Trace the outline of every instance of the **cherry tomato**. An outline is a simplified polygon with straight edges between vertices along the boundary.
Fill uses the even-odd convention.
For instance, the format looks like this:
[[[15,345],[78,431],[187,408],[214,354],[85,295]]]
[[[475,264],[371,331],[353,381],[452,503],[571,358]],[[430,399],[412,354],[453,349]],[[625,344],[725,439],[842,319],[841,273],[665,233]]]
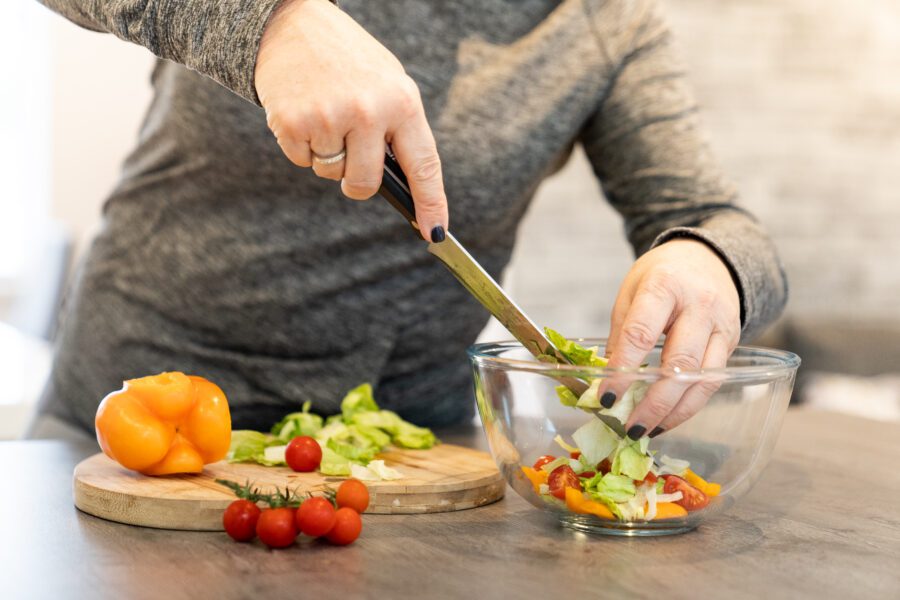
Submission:
[[[610,472],[611,468],[611,462],[607,459],[603,459],[597,466],[597,471],[603,473],[604,475]]]
[[[239,499],[232,502],[225,510],[223,516],[223,524],[226,532],[230,537],[239,542],[246,542],[252,540],[256,535],[256,528],[257,522],[261,513],[261,509],[254,503],[245,499]]]
[[[575,451],[570,452],[570,458],[575,459],[579,459],[581,455],[581,452],[577,450]]]
[[[565,499],[565,488],[570,487],[580,490],[583,488],[577,475],[571,467],[567,465],[563,465],[554,469],[550,474],[548,478],[548,486],[551,494],[560,499]]]
[[[351,543],[359,537],[362,527],[362,522],[358,512],[348,507],[338,508],[335,514],[335,524],[326,536],[331,543],[339,545],[346,545]]]
[[[314,471],[319,467],[322,457],[322,450],[319,444],[311,436],[299,436],[292,439],[285,451],[285,461],[291,469],[297,472],[310,472]]]
[[[271,548],[282,548],[292,545],[298,533],[295,521],[294,510],[286,507],[267,509],[260,514],[256,528],[256,532],[262,542]]]
[[[296,520],[297,528],[303,533],[312,537],[319,537],[325,535],[331,530],[335,523],[335,517],[336,511],[333,505],[327,499],[320,497],[313,497],[304,501],[296,512]]]
[[[360,481],[356,479],[346,479],[339,487],[336,494],[336,500],[338,507],[342,508],[346,507],[354,510],[358,513],[363,513],[368,506],[370,498],[367,487]]]
[[[591,478],[595,476],[597,472],[593,471],[586,471],[579,474],[580,479],[581,478]]]
[[[658,478],[656,475],[649,471],[643,480],[634,480],[635,485],[640,485],[644,483],[649,483],[654,484],[657,482]]]
[[[539,470],[545,465],[557,459],[553,456],[549,455],[543,455],[536,460],[533,466],[533,470]]]
[[[664,493],[669,494],[678,491],[682,492],[682,499],[674,502],[690,512],[702,509],[709,504],[709,497],[680,477],[673,475],[665,475]]]

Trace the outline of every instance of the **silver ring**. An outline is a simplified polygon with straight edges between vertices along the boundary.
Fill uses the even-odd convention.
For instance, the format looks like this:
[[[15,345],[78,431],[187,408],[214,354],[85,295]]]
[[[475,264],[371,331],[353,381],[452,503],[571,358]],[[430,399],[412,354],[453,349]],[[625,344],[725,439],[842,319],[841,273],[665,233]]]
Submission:
[[[313,160],[319,164],[324,165],[330,165],[338,163],[344,160],[346,156],[346,149],[342,149],[342,150],[335,154],[326,156],[321,156],[313,152]]]

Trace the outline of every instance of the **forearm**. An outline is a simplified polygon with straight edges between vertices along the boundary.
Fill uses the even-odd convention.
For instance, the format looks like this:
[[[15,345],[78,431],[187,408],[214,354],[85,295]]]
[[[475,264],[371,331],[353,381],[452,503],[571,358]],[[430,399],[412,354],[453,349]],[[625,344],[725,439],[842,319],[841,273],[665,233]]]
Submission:
[[[624,218],[627,235],[638,256],[675,237],[689,237],[703,241],[718,254],[731,271],[741,299],[742,338],[750,339],[781,313],[786,300],[787,286],[775,248],[761,227],[753,217],[735,204],[736,192],[722,172],[707,143],[699,122],[695,100],[673,48],[668,28],[655,11],[649,11],[636,31],[633,44],[624,50],[614,71],[613,81],[596,113],[584,130],[582,140],[609,200]]]
[[[144,46],[158,57],[180,63],[213,79],[246,99],[258,103],[253,77],[259,41],[271,13],[283,0],[38,0],[45,5],[78,25],[92,30],[111,33],[124,40]]]

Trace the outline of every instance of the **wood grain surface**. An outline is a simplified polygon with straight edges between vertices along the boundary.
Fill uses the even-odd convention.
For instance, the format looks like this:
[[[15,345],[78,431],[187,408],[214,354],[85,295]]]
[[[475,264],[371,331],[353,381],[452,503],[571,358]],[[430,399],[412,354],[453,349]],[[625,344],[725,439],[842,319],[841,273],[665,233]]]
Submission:
[[[841,415],[790,409],[772,459],[755,488],[728,511],[684,535],[647,539],[590,536],[564,529],[512,492],[500,501],[476,510],[410,515],[364,515],[362,537],[346,548],[303,539],[292,548],[272,552],[258,542],[237,544],[221,532],[189,532],[129,526],[89,516],[72,506],[71,470],[80,460],[97,452],[95,441],[77,445],[56,442],[0,442],[0,470],[4,475],[0,511],[0,598],[96,600],[297,598],[352,600],[358,598],[437,600],[615,598],[669,600],[706,598],[735,600],[828,599],[900,599],[900,426]],[[445,442],[485,447],[482,431],[475,429],[436,432]]]
[[[336,488],[343,478],[324,476],[318,473],[296,473],[286,467],[267,467],[255,464],[230,464],[223,461],[207,465],[202,473],[157,477],[148,477],[124,468],[102,454],[96,454],[78,464],[74,470],[73,487],[75,505],[84,512],[106,519],[128,524],[169,529],[212,531],[222,531],[222,511],[234,498],[234,493],[214,480],[225,479],[241,483],[249,481],[266,493],[287,487],[300,493],[314,493]],[[486,453],[450,444],[441,444],[429,450],[390,449],[377,457],[404,474],[403,480],[368,482],[371,504],[366,512],[382,514],[408,514],[453,511],[471,508],[497,501],[503,496],[505,484],[491,457]]]

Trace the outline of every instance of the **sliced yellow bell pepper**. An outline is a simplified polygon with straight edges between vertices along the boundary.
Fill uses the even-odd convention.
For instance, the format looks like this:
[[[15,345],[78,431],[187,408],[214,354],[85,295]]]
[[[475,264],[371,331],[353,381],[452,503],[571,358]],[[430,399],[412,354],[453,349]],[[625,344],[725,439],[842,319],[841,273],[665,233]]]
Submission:
[[[565,490],[566,505],[568,509],[577,514],[592,514],[603,519],[614,520],[616,516],[602,503],[586,498],[583,492],[577,489],[568,486]]]

